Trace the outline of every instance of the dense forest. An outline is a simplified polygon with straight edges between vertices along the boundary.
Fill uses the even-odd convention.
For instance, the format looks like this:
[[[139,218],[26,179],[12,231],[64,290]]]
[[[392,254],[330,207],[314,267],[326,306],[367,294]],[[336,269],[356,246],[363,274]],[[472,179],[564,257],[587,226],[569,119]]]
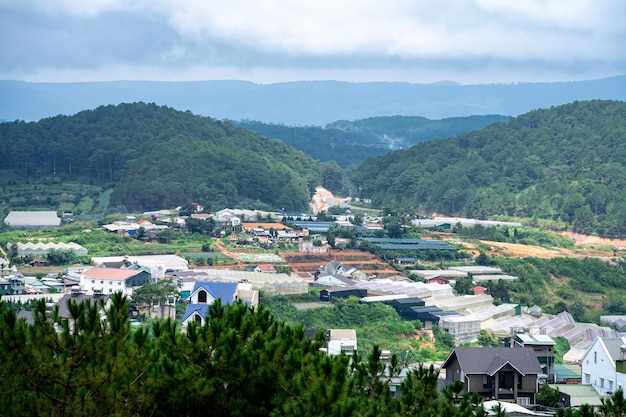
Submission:
[[[323,332],[313,340],[305,338],[303,326],[290,326],[276,319],[262,306],[255,310],[242,304],[221,306],[219,300],[210,306],[207,324],[200,327],[192,323],[184,334],[174,321],[155,321],[149,325],[131,329],[127,305],[120,293],[116,293],[103,321],[97,310],[103,305],[68,303],[71,319],[59,318],[58,309],[47,311],[43,299],[38,303],[32,324],[17,318],[16,313],[0,302],[0,335],[5,342],[0,353],[0,385],[4,394],[0,400],[2,415],[123,416],[303,416],[401,416],[461,416],[475,410],[486,416],[478,397],[468,394],[461,400],[462,383],[439,393],[437,381],[438,373],[431,368],[411,371],[401,385],[402,398],[394,398],[390,388],[391,379],[399,374],[401,366],[395,355],[388,365],[383,362],[380,349],[374,349],[368,357],[329,356],[319,351],[323,341]]]
[[[207,323],[201,327],[192,322],[185,333],[171,319],[154,321],[149,325],[131,327],[126,300],[120,293],[114,293],[110,307],[104,310],[107,320],[101,320],[100,310],[104,305],[103,301],[77,303],[70,300],[67,305],[71,318],[60,318],[58,306],[49,312],[43,299],[39,301],[30,324],[4,303],[0,301],[0,335],[4,343],[0,355],[0,386],[5,394],[0,397],[1,415],[40,416],[48,415],[71,416],[242,416],[411,416],[438,417],[505,415],[502,409],[486,410],[478,393],[463,393],[464,383],[457,381],[440,390],[437,371],[432,367],[409,370],[398,387],[397,379],[404,365],[395,354],[388,362],[383,360],[380,348],[376,347],[366,356],[329,356],[319,350],[323,342],[323,333],[318,333],[314,340],[306,338],[303,326],[292,326],[276,319],[263,305],[255,310],[241,303],[223,306],[218,300],[209,307]],[[623,416],[623,393],[619,389],[614,396],[604,398],[599,409],[583,414],[561,408],[557,416]],[[542,403],[547,398],[543,392],[538,397]]]
[[[315,187],[323,182],[319,164],[307,155],[280,141],[267,139],[227,121],[220,121],[152,104],[135,103],[101,107],[71,116],[57,116],[34,123],[16,122],[0,124],[0,169],[42,182],[59,178],[64,181],[82,177],[92,183],[114,188],[111,203],[131,211],[174,207],[193,201],[214,209],[245,204],[249,207],[297,210],[306,208]]]
[[[437,120],[431,120],[423,117],[409,116],[374,117],[352,121],[345,120],[333,122],[325,127],[315,126],[289,126],[252,121],[240,121],[237,125],[256,132],[266,137],[278,139],[303,151],[319,161],[334,161],[344,169],[352,167],[368,158],[384,154],[391,150],[404,149],[422,142],[438,138],[445,138],[480,129],[492,123],[508,120],[507,116],[489,115],[485,116],[456,117]]]
[[[533,111],[505,122],[492,124],[481,130],[446,139],[429,141],[413,147],[366,160],[352,172],[351,179],[359,191],[360,197],[372,198],[375,206],[397,206],[423,213],[439,212],[451,215],[484,218],[501,215],[565,222],[578,232],[608,236],[625,236],[626,230],[626,102],[594,100]]]

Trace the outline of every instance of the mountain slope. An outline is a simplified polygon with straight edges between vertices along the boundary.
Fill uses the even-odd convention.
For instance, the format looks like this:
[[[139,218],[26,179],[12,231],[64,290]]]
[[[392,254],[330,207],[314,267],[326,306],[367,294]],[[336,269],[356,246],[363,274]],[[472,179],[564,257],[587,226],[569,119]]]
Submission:
[[[107,106],[69,116],[59,116],[32,123],[17,122],[0,124],[0,169],[6,169],[32,179],[85,177],[98,184],[113,185],[112,203],[134,210],[154,209],[181,205],[193,201],[215,208],[244,204],[293,210],[306,208],[312,191],[320,182],[317,163],[305,154],[279,141],[269,140],[226,121],[222,122],[152,104],[135,103],[115,106]]]
[[[422,143],[404,151],[399,151],[366,161],[354,170],[351,178],[360,191],[362,197],[371,197],[377,205],[399,205],[427,212],[437,211],[448,214],[484,218],[499,215],[517,216],[566,222],[571,225],[574,231],[607,236],[624,236],[626,232],[626,102],[596,100],[571,104],[530,112],[504,123],[497,123],[480,130],[453,138]]]

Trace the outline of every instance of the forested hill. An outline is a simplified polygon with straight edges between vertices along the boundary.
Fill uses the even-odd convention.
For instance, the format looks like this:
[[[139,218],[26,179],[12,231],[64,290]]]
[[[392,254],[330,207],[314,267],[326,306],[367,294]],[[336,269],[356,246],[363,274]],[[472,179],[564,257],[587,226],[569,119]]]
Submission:
[[[312,189],[321,182],[317,162],[307,155],[278,140],[271,140],[236,126],[229,121],[220,121],[152,104],[135,103],[101,107],[71,116],[57,116],[34,123],[16,122],[0,124],[0,170],[8,170],[31,179],[58,178],[64,180],[79,176],[89,178],[92,183],[114,186],[112,202],[130,210],[168,208],[194,201],[215,208],[245,204],[251,206],[294,210],[307,208]]]
[[[320,161],[334,161],[343,168],[353,166],[370,157],[381,155],[391,150],[404,149],[416,144],[437,138],[445,138],[480,129],[494,122],[508,120],[508,116],[493,115],[458,117],[435,120],[417,116],[404,116],[374,117],[352,121],[337,121],[323,127],[317,126],[287,126],[280,124],[271,124],[255,121],[243,121],[236,123],[241,127],[254,131],[264,136],[281,140],[305,152]]]
[[[484,218],[497,215],[506,215],[568,222],[575,231],[608,236],[626,236],[626,102],[596,100],[577,102],[552,108],[532,111],[506,122],[493,124],[481,130],[446,139],[426,142],[404,150],[369,159],[354,170],[350,178],[360,191],[360,197],[371,197],[376,205],[396,205],[419,210],[425,213],[436,211],[445,214]]]

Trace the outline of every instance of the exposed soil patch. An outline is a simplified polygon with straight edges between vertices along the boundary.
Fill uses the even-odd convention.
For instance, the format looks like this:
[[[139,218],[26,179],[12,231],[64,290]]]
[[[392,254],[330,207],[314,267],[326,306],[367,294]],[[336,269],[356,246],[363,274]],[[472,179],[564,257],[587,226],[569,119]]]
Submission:
[[[490,256],[515,257],[521,258],[525,257],[548,258],[564,257],[569,258],[581,258],[590,257],[601,258],[607,260],[614,258],[614,252],[597,249],[576,248],[578,249],[552,248],[546,248],[539,246],[502,242],[484,241],[479,241],[483,244],[490,245],[491,249],[487,254]],[[474,255],[479,255],[475,244],[464,243],[471,250]]]
[[[573,239],[577,245],[602,246],[611,247],[615,248],[619,250],[626,250],[626,240],[620,239],[606,238],[597,236],[587,235],[571,232],[562,232],[567,236]]]

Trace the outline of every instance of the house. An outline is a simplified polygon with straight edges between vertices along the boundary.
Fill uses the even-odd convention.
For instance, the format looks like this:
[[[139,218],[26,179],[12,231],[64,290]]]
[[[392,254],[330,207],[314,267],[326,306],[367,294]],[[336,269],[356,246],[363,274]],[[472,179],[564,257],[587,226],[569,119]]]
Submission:
[[[559,391],[560,401],[564,408],[579,408],[585,404],[595,407],[599,407],[601,404],[601,397],[591,385],[575,384],[552,384],[548,387]]]
[[[301,239],[308,235],[305,230],[278,230],[276,233],[276,239],[280,241],[284,241],[297,242]]]
[[[392,261],[397,264],[402,265],[412,265],[416,263],[417,262],[417,258],[411,257],[394,257]]]
[[[96,266],[111,265],[115,263],[126,266],[136,265],[148,269],[152,275],[152,278],[157,280],[164,278],[165,273],[179,271],[188,271],[188,261],[180,256],[171,254],[169,255],[152,255],[130,256],[93,257],[91,260],[92,265]]]
[[[610,338],[598,337],[584,354],[581,363],[582,383],[592,385],[600,395],[609,395],[618,390],[623,390],[626,380],[626,337]]]
[[[331,261],[326,264],[326,265],[319,269],[322,274],[332,275],[333,274],[341,275],[345,275],[345,270],[341,263],[337,261]]]
[[[255,267],[254,272],[269,273],[275,273],[277,272],[275,268],[270,264],[259,264]]]
[[[205,325],[210,305],[214,303],[217,299],[221,300],[222,304],[228,304],[233,302],[237,299],[236,295],[238,283],[234,282],[210,282],[196,282],[193,289],[187,298],[188,304],[182,320],[182,328],[186,329],[188,323],[193,321],[200,326]]]
[[[46,227],[56,227],[61,225],[61,220],[55,211],[11,211],[4,220],[4,223],[9,227],[15,229],[20,229],[29,230],[38,229]]]
[[[0,295],[10,295],[12,291],[11,290],[11,284],[10,280],[2,276],[0,276]]]
[[[349,355],[353,355],[357,350],[357,341],[356,330],[352,329],[329,329],[326,333],[326,342],[323,349],[328,355],[339,355],[342,353]]]
[[[512,332],[512,337],[509,337],[507,341],[510,347],[531,347],[534,349],[539,362],[548,383],[556,383],[555,363],[554,352],[555,342],[550,336],[538,334],[534,335],[529,333]]]
[[[429,284],[438,284],[442,285],[450,283],[446,280],[439,276],[434,276],[436,277],[432,277],[425,280],[424,283]]]
[[[148,283],[152,283],[152,278],[150,273],[146,268],[132,269],[104,268],[100,267],[93,267],[82,272],[80,276],[80,287],[88,294],[94,294],[99,291],[105,294],[110,294],[120,291],[127,295],[132,295],[134,289]]]
[[[241,219],[235,215],[234,211],[230,209],[224,209],[219,211],[214,214],[214,218],[217,224],[221,228],[226,229],[231,228],[235,230],[240,230],[242,226]]]
[[[533,348],[525,347],[521,348],[495,347],[472,348],[468,347],[457,347],[444,362],[442,368],[446,370],[445,384],[460,381],[464,383],[466,392],[476,392],[489,399],[514,401],[521,405],[535,404],[535,397],[538,391],[538,376],[543,373]]]
[[[320,291],[320,301],[324,301],[329,302],[334,298],[344,298],[353,297],[362,298],[367,296],[369,290],[360,288],[350,287],[340,287],[336,288],[324,289]]]
[[[342,275],[338,274],[328,274],[326,275],[318,275],[315,279],[314,285],[320,286],[341,287],[353,286],[356,282]]]
[[[58,305],[59,309],[58,312],[60,318],[69,320],[70,331],[74,325],[72,318],[72,315],[70,311],[70,303],[80,304],[83,302],[99,308],[99,314],[102,321],[106,321],[106,312],[112,303],[111,298],[100,291],[96,290],[96,292],[90,295],[86,294],[76,285],[71,288],[70,294],[66,294],[59,300]],[[99,303],[103,303],[100,306]]]

